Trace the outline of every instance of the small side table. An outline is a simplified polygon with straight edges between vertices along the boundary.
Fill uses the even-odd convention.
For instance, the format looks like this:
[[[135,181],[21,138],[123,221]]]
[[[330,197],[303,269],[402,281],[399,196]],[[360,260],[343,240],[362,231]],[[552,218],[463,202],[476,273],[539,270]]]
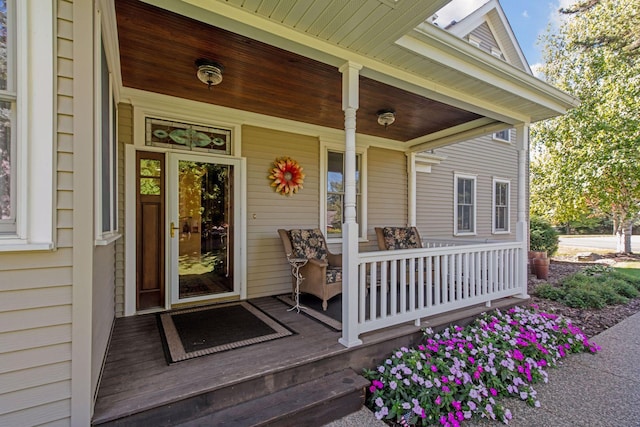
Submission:
[[[300,292],[300,285],[304,279],[300,274],[299,271],[300,268],[307,264],[308,260],[304,258],[288,258],[288,261],[291,266],[291,273],[296,279],[295,296],[295,300],[296,304],[287,311],[295,310],[299,313],[301,309],[306,309],[306,307],[301,306],[299,302]]]

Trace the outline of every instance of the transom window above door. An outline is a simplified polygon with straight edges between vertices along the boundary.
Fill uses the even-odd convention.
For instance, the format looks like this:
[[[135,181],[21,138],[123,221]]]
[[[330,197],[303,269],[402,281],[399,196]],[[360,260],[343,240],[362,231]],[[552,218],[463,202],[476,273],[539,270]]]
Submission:
[[[145,137],[145,145],[167,148],[223,154],[231,155],[231,130],[227,129],[212,127],[154,118],[146,118],[145,124],[146,128]]]

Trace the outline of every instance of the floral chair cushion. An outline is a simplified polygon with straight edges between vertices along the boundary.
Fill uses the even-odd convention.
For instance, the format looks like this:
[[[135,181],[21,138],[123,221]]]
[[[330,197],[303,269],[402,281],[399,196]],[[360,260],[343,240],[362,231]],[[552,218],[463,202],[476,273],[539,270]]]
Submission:
[[[292,258],[300,258],[324,260],[327,258],[327,249],[325,240],[322,232],[318,229],[293,229],[289,231],[289,235],[292,247]]]
[[[340,267],[334,267],[328,266],[326,272],[326,283],[333,283],[340,282],[342,279],[342,268]]]
[[[420,246],[419,241],[419,237],[413,227],[384,227],[383,232],[386,248],[389,250],[419,248]]]

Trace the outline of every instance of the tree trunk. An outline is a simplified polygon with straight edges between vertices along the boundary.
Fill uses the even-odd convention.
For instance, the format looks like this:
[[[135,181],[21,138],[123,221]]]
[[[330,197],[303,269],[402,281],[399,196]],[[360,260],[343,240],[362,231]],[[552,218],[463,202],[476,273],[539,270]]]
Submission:
[[[617,244],[616,245],[616,253],[632,253],[631,245],[631,241],[632,229],[633,221],[627,221],[623,221],[617,222],[616,231]]]

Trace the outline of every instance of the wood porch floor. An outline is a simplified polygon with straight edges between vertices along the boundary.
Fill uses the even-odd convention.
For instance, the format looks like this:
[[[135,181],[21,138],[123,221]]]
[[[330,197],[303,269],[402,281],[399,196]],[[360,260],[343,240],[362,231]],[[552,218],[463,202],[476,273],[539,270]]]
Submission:
[[[303,314],[287,311],[289,307],[273,297],[263,297],[250,302],[295,332],[292,336],[167,365],[164,355],[155,314],[116,319],[96,402],[93,420],[94,425],[109,423],[127,425],[118,421],[138,413],[163,408],[163,420],[173,411],[178,419],[181,411],[193,411],[193,404],[188,408],[180,403],[200,399],[196,406],[206,405],[209,411],[237,404],[231,390],[246,397],[254,392],[258,396],[296,385],[303,379],[314,380],[350,367],[359,374],[363,368],[372,368],[394,349],[404,345],[412,345],[421,338],[420,328],[412,324],[406,324],[361,336],[363,345],[348,349],[337,342],[341,334]],[[483,305],[428,318],[423,324],[434,328],[474,317],[488,309]],[[519,299],[510,298],[493,303],[492,308],[511,306],[524,301]],[[287,376],[278,375],[284,371],[288,372]]]

